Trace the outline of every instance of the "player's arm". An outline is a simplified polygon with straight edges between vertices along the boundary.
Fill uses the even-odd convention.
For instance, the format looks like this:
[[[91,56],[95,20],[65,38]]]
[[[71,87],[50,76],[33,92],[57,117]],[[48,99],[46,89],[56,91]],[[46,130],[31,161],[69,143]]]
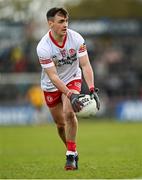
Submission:
[[[79,57],[80,66],[82,69],[82,70],[84,77],[89,89],[92,89],[90,88],[94,87],[94,74],[89,60],[88,55],[87,53],[86,55],[85,55],[81,57]]]
[[[68,95],[70,91],[63,82],[62,79],[61,81],[57,73],[55,66],[52,66],[52,67],[44,69],[46,73],[50,79],[51,81],[57,88],[58,89],[67,96],[68,96]]]
[[[41,66],[44,70],[45,72],[48,76],[51,81],[57,88],[58,89],[67,96],[68,96],[69,92],[70,92],[68,88],[66,86],[60,79],[57,73],[55,65],[52,59],[51,52],[51,50],[49,46],[46,45],[48,44],[38,44],[37,49],[37,53],[39,58],[39,62]]]
[[[90,63],[89,58],[87,53],[86,55],[79,57],[80,66],[81,66],[84,77],[90,91],[90,93],[91,97],[95,99],[97,104],[97,108],[99,111],[100,107],[100,102],[97,92],[98,92],[98,88],[95,88],[94,83],[94,75],[93,70]]]
[[[80,95],[72,93],[64,83],[62,80],[61,81],[57,73],[56,68],[57,67],[53,66],[49,68],[46,68],[44,69],[51,81],[57,88],[58,89],[68,97],[71,103],[72,107],[75,112],[79,112],[82,109],[83,105],[79,100]]]
[[[39,59],[39,61],[41,65],[45,72],[48,76],[51,81],[57,88],[59,90],[66,95],[69,99],[71,103],[72,107],[75,112],[79,112],[80,111],[82,107],[82,103],[79,100],[79,95],[77,94],[72,93],[64,83],[59,77],[57,73],[56,68],[52,59],[51,52],[50,54],[50,49],[47,45],[46,49],[42,44],[39,44],[37,47],[37,52]]]

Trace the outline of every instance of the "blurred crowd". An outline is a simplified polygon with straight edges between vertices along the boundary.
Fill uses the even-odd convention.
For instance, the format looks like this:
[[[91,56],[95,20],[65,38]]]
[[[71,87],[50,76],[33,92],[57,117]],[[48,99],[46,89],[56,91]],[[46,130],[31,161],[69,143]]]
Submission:
[[[142,37],[107,37],[103,38],[99,38],[94,41],[94,52],[91,52],[92,56],[91,62],[96,74],[95,78],[97,83],[100,88],[106,92],[108,96],[112,98],[127,99],[133,99],[142,97],[142,86],[141,82],[142,76],[142,65],[141,61],[142,45]]]
[[[36,59],[36,54],[35,47],[31,47],[33,46],[32,42],[30,45],[27,41],[27,45],[16,46],[4,49],[0,54],[0,72],[3,73],[14,73],[31,72],[35,72],[39,71],[38,61]]]

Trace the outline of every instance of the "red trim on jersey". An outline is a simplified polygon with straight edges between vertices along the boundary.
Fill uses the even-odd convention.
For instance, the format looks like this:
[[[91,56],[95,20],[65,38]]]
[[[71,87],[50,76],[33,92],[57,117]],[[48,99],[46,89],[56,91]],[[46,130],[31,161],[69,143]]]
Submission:
[[[67,33],[65,36],[63,40],[63,44],[61,45],[58,44],[58,43],[53,37],[51,33],[51,30],[49,33],[49,36],[53,43],[60,48],[63,48],[65,44],[67,37]]]
[[[50,59],[46,59],[42,60],[44,59],[39,59],[40,64],[48,64],[52,62],[52,60]]]

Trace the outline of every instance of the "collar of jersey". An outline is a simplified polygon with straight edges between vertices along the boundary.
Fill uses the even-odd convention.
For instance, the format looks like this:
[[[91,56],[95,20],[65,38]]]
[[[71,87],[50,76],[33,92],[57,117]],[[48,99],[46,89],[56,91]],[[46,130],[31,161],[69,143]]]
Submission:
[[[57,47],[62,48],[64,47],[67,37],[67,33],[65,36],[63,40],[63,41],[62,45],[59,45],[58,43],[53,37],[51,33],[51,31],[49,31],[49,36],[52,41]]]

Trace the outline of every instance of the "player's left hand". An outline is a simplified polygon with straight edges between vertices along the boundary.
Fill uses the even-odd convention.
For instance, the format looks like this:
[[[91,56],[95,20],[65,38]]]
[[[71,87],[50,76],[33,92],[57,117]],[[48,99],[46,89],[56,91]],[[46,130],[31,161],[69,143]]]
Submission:
[[[99,111],[100,107],[100,100],[98,94],[99,89],[97,88],[91,88],[90,91],[90,95],[91,99],[95,99],[96,103],[96,106]]]

